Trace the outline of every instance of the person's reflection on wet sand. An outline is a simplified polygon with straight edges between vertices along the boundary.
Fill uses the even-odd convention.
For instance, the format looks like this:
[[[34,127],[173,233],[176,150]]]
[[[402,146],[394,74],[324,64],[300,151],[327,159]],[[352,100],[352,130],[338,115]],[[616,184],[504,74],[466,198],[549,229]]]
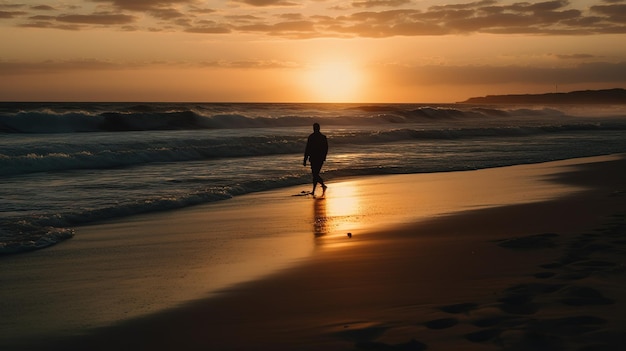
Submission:
[[[313,225],[314,233],[315,237],[318,237],[326,235],[328,230],[327,223],[326,205],[326,201],[324,197],[314,199],[314,221]]]

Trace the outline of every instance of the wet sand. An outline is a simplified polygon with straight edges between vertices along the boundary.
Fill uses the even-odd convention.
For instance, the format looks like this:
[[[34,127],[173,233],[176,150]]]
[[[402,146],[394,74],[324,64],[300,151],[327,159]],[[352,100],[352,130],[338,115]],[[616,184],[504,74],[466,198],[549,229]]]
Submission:
[[[248,195],[220,203],[79,228],[74,239],[49,249],[17,257],[2,257],[0,297],[4,303],[3,314],[13,317],[11,323],[1,322],[0,344],[15,349],[66,350],[208,350],[458,350],[577,350],[616,349],[625,343],[626,318],[624,262],[626,248],[626,160],[620,155],[476,171],[358,178],[331,182],[325,198],[297,196],[306,186]]]

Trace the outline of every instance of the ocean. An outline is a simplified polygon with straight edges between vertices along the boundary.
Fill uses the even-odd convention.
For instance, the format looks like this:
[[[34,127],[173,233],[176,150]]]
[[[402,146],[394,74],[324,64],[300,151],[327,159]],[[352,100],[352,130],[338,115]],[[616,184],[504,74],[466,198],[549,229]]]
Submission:
[[[509,105],[426,104],[161,103],[0,103],[0,254],[16,254],[44,248],[73,237],[75,226],[145,213],[169,210],[224,200],[249,193],[302,184],[304,190],[310,187],[310,169],[301,165],[305,143],[314,122],[320,123],[329,140],[329,156],[323,170],[323,176],[332,189],[333,180],[352,176],[460,171],[626,152],[626,105],[555,105],[549,106]]]

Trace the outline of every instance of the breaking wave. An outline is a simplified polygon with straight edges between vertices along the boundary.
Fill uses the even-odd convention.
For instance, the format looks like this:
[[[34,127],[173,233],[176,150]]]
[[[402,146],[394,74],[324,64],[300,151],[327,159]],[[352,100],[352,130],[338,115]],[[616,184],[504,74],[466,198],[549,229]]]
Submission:
[[[536,109],[496,109],[480,107],[468,108],[436,107],[407,105],[337,106],[329,106],[321,108],[317,105],[310,106],[298,104],[271,104],[275,108],[269,109],[259,104],[155,104],[135,105],[117,104],[89,105],[5,103],[0,106],[0,132],[11,133],[53,133],[108,132],[163,130],[227,129],[236,128],[275,128],[308,126],[314,121],[329,125],[372,125],[414,123],[456,119],[512,117],[517,116],[555,116],[564,115],[561,111],[546,108]]]
[[[296,153],[301,153],[303,146],[303,138],[299,135],[283,135],[233,136],[226,138],[213,135],[193,134],[187,137],[175,138],[160,138],[156,136],[150,140],[135,140],[131,135],[120,141],[109,140],[88,142],[81,140],[74,143],[66,141],[41,145],[36,148],[31,146],[9,145],[0,150],[0,176],[15,175],[38,172],[83,169],[104,169],[159,162],[172,162],[241,157],[265,156]],[[544,134],[584,131],[619,131],[626,130],[626,123],[582,123],[559,125],[471,128],[448,128],[426,129],[404,128],[379,131],[338,131],[331,136],[333,145],[348,145],[353,146],[405,141],[465,139],[479,138],[520,137]]]

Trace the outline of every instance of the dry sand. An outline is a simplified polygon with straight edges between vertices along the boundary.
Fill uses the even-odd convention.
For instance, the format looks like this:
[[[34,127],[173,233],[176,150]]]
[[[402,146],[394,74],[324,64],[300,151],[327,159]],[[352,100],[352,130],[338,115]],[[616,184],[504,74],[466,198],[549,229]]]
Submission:
[[[625,344],[626,316],[624,261],[626,253],[626,159],[622,156],[608,156],[477,171],[359,178],[333,182],[324,199],[296,196],[302,187],[250,195],[216,204],[79,228],[75,239],[40,252],[2,258],[0,297],[3,319],[0,323],[0,347],[4,349],[77,350],[557,350],[619,350]]]

